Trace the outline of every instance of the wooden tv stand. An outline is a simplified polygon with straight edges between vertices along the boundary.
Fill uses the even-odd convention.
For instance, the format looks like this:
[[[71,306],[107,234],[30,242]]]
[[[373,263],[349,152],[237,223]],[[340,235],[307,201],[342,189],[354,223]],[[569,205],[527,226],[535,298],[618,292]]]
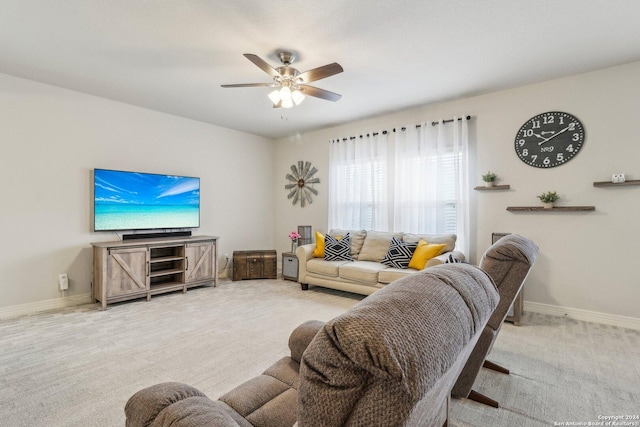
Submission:
[[[180,290],[184,293],[191,287],[212,284],[216,287],[218,282],[217,267],[217,236],[192,236],[177,238],[160,238],[92,243],[93,249],[93,271],[92,294],[94,301],[101,301],[103,310],[110,303],[145,297],[149,300],[152,295]]]

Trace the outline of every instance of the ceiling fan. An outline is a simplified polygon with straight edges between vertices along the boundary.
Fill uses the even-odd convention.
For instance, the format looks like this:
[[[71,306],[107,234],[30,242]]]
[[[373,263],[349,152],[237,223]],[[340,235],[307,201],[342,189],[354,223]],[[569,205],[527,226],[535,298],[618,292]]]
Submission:
[[[252,54],[244,54],[244,56],[272,77],[274,82],[268,83],[230,84],[220,85],[224,88],[245,87],[270,87],[275,89],[268,95],[273,104],[273,108],[290,108],[301,103],[306,95],[336,102],[342,97],[338,94],[306,84],[343,72],[343,68],[337,63],[332,63],[301,73],[290,65],[295,61],[295,54],[290,52],[278,52],[278,56],[283,65],[275,68],[256,55]]]

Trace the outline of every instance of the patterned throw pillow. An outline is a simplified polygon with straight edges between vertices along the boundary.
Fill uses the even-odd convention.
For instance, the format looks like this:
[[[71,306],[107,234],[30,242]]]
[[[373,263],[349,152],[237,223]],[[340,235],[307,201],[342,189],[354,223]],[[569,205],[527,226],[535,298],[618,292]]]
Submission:
[[[352,261],[353,259],[350,253],[350,237],[348,232],[339,240],[333,236],[326,234],[325,237],[324,260],[328,261]]]
[[[451,254],[449,254],[449,256],[445,259],[444,263],[463,263],[465,262],[455,257]]]
[[[397,238],[393,237],[386,255],[383,259],[382,263],[391,267],[403,269],[408,268],[409,263],[417,246],[417,243],[406,243],[401,241]]]

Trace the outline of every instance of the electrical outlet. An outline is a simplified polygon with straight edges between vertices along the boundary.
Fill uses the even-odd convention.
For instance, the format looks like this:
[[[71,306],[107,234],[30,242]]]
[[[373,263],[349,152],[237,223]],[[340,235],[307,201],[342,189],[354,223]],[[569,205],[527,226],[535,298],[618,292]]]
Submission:
[[[229,253],[226,253],[224,254],[225,260],[229,260]]]
[[[68,288],[68,275],[65,273],[63,273],[59,275],[58,281],[59,287],[61,291],[69,289]]]

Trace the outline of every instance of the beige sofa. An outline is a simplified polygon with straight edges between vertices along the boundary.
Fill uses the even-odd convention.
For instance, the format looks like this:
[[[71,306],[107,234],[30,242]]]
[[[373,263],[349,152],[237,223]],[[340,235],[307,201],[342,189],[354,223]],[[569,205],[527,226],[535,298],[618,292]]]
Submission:
[[[296,425],[301,427],[365,426],[369,427],[440,426],[447,424],[450,392],[479,336],[499,301],[499,296],[491,278],[479,268],[466,264],[445,264],[396,281],[325,324],[317,321],[306,322],[294,330],[289,341],[291,355],[277,361],[261,375],[251,379],[214,401],[189,385],[173,382],[153,385],[135,393],[125,405],[127,427],[188,427],[201,426],[234,427],[283,427]]]
[[[464,262],[465,256],[461,252],[454,250],[456,242],[456,234],[427,235],[421,234],[383,232],[359,230],[343,230],[333,229],[328,234],[335,236],[343,236],[349,233],[351,240],[351,255],[354,261],[327,261],[321,257],[314,257],[313,253],[316,248],[316,243],[299,246],[295,252],[299,262],[298,280],[303,290],[307,290],[309,284],[365,295],[369,295],[394,281],[420,271],[413,268],[394,268],[381,263],[389,248],[392,238],[395,237],[404,242],[416,243],[423,239],[431,244],[446,244],[441,254],[431,259],[426,263],[425,268],[445,263],[451,257]]]

